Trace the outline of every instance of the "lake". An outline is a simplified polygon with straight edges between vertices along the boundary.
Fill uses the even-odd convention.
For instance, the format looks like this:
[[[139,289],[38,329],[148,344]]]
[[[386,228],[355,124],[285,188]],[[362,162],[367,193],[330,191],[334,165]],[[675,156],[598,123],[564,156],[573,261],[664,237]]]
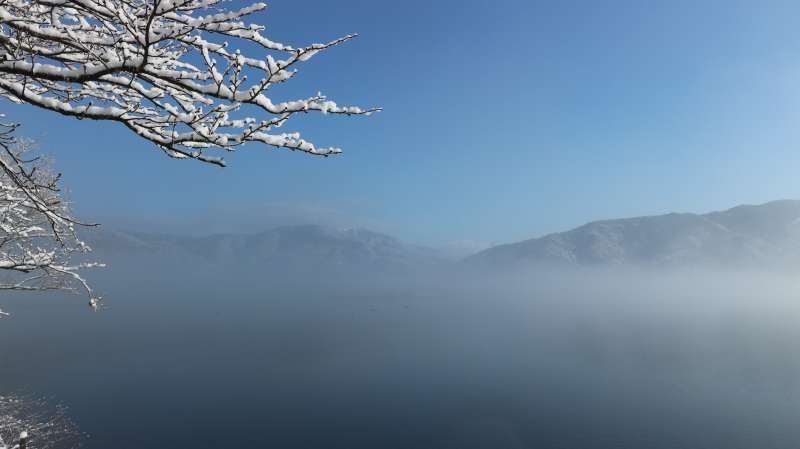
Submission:
[[[795,448],[800,436],[800,308],[797,302],[800,283],[790,278],[734,274],[626,276],[620,273],[543,279],[517,278],[478,282],[449,277],[422,281],[398,278],[390,282],[263,283],[253,279],[213,280],[201,276],[166,279],[107,279],[101,282],[109,308],[91,314],[80,297],[5,295],[1,304],[15,315],[0,323],[0,394],[31,393],[69,407],[69,415],[88,436],[83,443],[87,449],[272,447],[286,449],[337,448],[489,448]]]

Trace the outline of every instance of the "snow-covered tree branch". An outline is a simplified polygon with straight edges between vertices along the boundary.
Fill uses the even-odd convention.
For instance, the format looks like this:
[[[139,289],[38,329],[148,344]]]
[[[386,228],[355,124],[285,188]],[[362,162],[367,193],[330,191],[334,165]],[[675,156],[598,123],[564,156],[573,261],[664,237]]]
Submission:
[[[73,257],[90,250],[77,236],[75,230],[78,223],[70,216],[69,205],[64,199],[59,185],[60,175],[54,174],[49,168],[46,160],[32,155],[31,143],[15,137],[16,124],[0,124],[0,290],[38,291],[43,290],[83,290],[89,295],[91,307],[97,307],[99,301],[84,278],[79,274],[79,270],[98,265],[91,263],[75,263]],[[0,311],[0,318],[8,315]]]
[[[119,122],[172,157],[190,158],[224,166],[224,160],[212,150],[232,150],[250,141],[325,156],[340,153],[338,148],[317,146],[301,138],[299,134],[277,131],[294,115],[311,111],[328,114],[367,115],[379,110],[340,106],[319,94],[294,101],[274,102],[267,96],[269,89],[294,77],[298,65],[323,51],[352,39],[354,34],[327,42],[298,48],[272,41],[263,34],[264,28],[244,20],[267,6],[260,3],[236,10],[227,9],[224,0],[0,0],[0,94],[13,101],[30,104],[69,116]]]
[[[19,449],[20,436],[30,439],[29,449],[62,448],[72,448],[79,447],[82,437],[76,426],[67,416],[63,407],[54,406],[41,399],[13,396],[0,396],[0,449]]]

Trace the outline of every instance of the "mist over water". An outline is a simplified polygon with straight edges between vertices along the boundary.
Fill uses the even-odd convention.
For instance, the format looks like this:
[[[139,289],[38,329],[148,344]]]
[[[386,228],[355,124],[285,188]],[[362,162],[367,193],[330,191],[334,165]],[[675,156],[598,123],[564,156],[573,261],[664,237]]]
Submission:
[[[15,318],[0,323],[0,388],[3,393],[30,392],[54,398],[70,408],[71,418],[87,433],[86,448],[186,447],[379,448],[712,448],[795,447],[800,435],[796,420],[800,412],[800,280],[790,275],[704,270],[678,272],[622,270],[519,274],[486,278],[451,273],[377,278],[351,275],[317,281],[312,273],[281,282],[270,276],[234,275],[230,272],[175,269],[168,275],[125,277],[126,270],[102,275],[99,287],[110,299],[108,310],[93,315],[78,304],[83,298],[21,296],[3,301]]]

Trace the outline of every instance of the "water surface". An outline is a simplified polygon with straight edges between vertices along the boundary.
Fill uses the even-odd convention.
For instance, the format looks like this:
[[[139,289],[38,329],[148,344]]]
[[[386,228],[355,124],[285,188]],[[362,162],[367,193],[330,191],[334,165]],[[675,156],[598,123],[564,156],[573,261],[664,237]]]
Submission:
[[[88,449],[268,447],[293,448],[487,448],[791,448],[800,440],[800,310],[796,304],[797,281],[767,277],[652,277],[635,283],[621,275],[550,279],[509,279],[482,283],[448,278],[446,282],[399,280],[383,283],[295,283],[288,285],[202,278],[106,280],[102,287],[110,300],[108,309],[95,315],[80,305],[81,298],[52,295],[44,298],[6,295],[2,304],[16,315],[0,324],[0,391],[33,392],[68,406],[73,420],[90,436],[84,443]]]

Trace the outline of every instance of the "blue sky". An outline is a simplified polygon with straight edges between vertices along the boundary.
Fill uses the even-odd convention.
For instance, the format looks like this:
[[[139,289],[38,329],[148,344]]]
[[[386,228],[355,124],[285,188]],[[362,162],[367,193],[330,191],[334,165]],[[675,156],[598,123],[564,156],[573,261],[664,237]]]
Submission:
[[[278,97],[306,96],[319,90],[341,103],[384,106],[385,112],[369,118],[303,117],[292,126],[319,144],[344,147],[344,156],[323,159],[252,145],[227,156],[228,169],[169,159],[116,124],[72,120],[26,107],[7,106],[8,116],[25,124],[23,133],[38,140],[43,151],[53,155],[82,217],[116,226],[189,232],[256,231],[280,224],[319,222],[376,229],[416,242],[436,245],[454,241],[509,242],[569,228],[590,220],[675,211],[699,212],[783,198],[800,198],[800,27],[796,26],[800,8],[796,2],[677,1],[663,2],[620,1],[544,2],[514,0],[476,1],[276,0],[254,19],[268,27],[270,37],[298,45],[359,31],[361,38],[316,58],[303,67],[298,78],[275,92]]]

